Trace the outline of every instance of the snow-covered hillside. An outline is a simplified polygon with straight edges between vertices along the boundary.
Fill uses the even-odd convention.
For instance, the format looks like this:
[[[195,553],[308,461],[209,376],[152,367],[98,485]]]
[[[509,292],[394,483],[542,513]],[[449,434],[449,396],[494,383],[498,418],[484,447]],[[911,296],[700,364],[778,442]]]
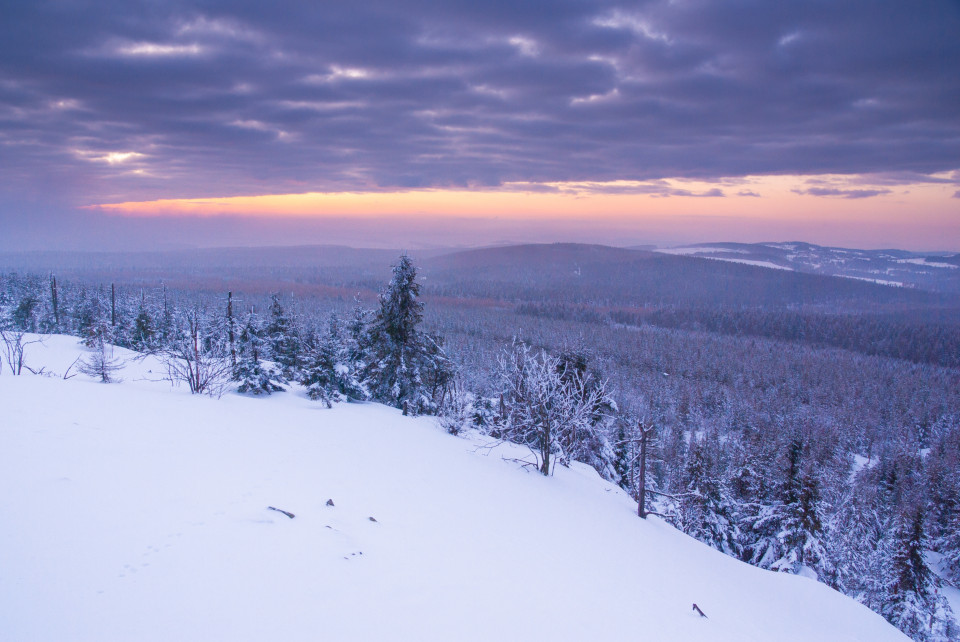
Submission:
[[[661,253],[688,256],[807,273],[851,278],[889,286],[918,288],[932,291],[957,293],[960,282],[960,255],[948,253],[918,253],[901,250],[865,250],[822,246],[800,242],[786,243],[708,243],[669,248],[660,248],[654,251]]]
[[[430,418],[409,418],[377,404],[339,404],[329,411],[296,391],[257,399],[229,393],[219,400],[193,395],[162,380],[160,364],[150,359],[127,364],[120,384],[104,385],[87,378],[0,374],[0,640],[582,640],[877,641],[907,639],[878,615],[813,580],[755,569],[707,547],[655,518],[640,521],[628,496],[580,464],[546,479],[510,460],[528,452],[505,444],[491,449],[482,437],[462,438],[448,435]],[[57,336],[28,348],[27,364],[61,376],[82,350],[73,337]],[[708,615],[705,620],[692,611],[694,602]]]

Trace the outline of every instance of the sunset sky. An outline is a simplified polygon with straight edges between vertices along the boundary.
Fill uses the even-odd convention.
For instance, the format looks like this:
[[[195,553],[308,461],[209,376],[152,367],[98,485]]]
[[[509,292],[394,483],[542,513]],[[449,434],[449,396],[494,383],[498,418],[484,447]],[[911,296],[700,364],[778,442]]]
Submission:
[[[199,246],[334,243],[374,247],[468,246],[503,242],[576,240],[621,245],[729,241],[805,241],[833,245],[960,251],[960,4],[953,0],[771,2],[767,0],[612,2],[591,0],[414,2],[108,1],[4,2],[0,24],[0,249],[137,249]]]

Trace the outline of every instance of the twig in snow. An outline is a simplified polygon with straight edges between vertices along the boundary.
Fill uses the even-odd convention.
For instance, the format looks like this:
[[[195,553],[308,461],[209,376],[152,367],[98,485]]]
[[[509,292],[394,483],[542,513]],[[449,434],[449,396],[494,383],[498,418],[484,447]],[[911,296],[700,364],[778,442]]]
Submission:
[[[281,513],[287,516],[288,518],[292,519],[296,516],[292,513],[272,506],[268,506],[268,509],[276,511]]]

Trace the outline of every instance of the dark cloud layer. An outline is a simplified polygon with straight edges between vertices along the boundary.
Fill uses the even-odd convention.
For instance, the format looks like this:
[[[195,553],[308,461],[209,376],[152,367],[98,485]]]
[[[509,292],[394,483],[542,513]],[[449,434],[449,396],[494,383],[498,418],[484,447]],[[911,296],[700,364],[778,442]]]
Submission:
[[[430,186],[484,186],[516,181],[602,181],[781,173],[885,173],[923,176],[960,167],[960,9],[954,1],[813,1],[781,3],[757,0],[619,2],[600,0],[309,3],[300,1],[5,1],[0,22],[0,191],[21,201],[59,199],[72,203],[193,196]],[[842,197],[868,197],[848,190]]]

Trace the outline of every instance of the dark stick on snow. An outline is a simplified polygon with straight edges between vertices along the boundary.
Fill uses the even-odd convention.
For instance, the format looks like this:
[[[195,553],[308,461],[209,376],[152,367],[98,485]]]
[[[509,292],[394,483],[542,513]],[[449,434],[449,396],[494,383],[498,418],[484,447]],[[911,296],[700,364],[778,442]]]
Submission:
[[[692,608],[692,610],[696,611],[701,617],[706,618],[708,619],[704,612],[700,609],[696,603],[693,603]]]
[[[292,519],[296,516],[292,513],[272,506],[268,506],[268,509],[276,511],[281,513],[288,517],[288,518]]]

